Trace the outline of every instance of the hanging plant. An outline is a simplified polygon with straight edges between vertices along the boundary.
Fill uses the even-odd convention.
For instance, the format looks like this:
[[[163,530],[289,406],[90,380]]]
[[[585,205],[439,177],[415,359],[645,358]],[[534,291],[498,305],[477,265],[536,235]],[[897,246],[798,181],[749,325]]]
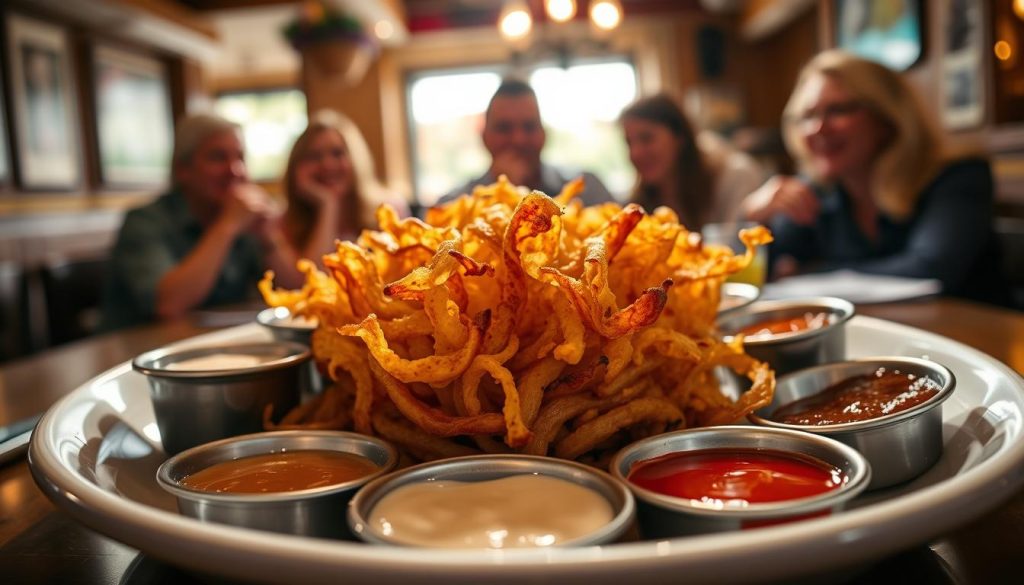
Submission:
[[[284,27],[283,34],[294,48],[301,51],[312,45],[340,41],[355,42],[375,50],[376,45],[372,37],[366,33],[362,25],[357,19],[329,8],[319,1],[309,1],[302,4],[297,18]]]
[[[362,79],[377,54],[377,45],[373,37],[367,34],[357,19],[328,8],[320,1],[311,1],[303,4],[296,19],[283,29],[283,33],[291,45],[303,55],[304,62],[313,68],[318,75],[338,80],[348,85],[354,85]]]

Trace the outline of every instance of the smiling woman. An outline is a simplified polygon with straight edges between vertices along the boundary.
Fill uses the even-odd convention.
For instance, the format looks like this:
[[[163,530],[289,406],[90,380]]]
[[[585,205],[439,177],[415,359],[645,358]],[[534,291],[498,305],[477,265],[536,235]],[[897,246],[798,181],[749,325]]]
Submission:
[[[784,134],[787,145],[805,176],[774,178],[744,201],[745,214],[752,220],[771,223],[776,242],[772,250],[775,276],[845,268],[867,273],[941,280],[944,293],[1003,304],[1009,300],[999,269],[999,251],[992,227],[993,186],[989,164],[982,159],[954,159],[908,83],[898,74],[880,64],[839,51],[825,51],[805,66],[784,113]]]

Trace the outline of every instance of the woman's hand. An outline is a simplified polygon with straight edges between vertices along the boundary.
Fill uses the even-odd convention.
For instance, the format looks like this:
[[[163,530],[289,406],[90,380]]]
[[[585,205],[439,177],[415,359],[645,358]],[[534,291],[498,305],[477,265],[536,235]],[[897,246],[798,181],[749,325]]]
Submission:
[[[342,191],[338,191],[318,181],[314,176],[316,169],[311,165],[300,164],[296,166],[295,180],[298,197],[308,202],[317,208],[321,208],[334,202],[340,199]]]
[[[819,200],[811,188],[803,181],[795,177],[778,175],[769,179],[759,188],[745,198],[742,205],[742,211],[746,219],[764,224],[777,214],[783,214],[799,225],[812,225],[816,220],[820,210]]]

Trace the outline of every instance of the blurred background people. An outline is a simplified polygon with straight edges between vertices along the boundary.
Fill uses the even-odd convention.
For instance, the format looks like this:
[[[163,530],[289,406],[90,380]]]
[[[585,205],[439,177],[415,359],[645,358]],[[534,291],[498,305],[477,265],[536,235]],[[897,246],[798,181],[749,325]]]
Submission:
[[[307,128],[297,139],[290,153],[283,179],[287,208],[284,219],[284,232],[292,255],[318,261],[322,255],[333,250],[335,240],[354,240],[363,229],[376,227],[375,212],[380,203],[388,203],[403,217],[410,215],[406,200],[387,191],[377,180],[371,155],[363,137],[354,123],[342,114],[331,110],[321,110],[313,115]],[[290,278],[281,272],[277,279],[283,283]]]
[[[787,146],[803,171],[804,177],[775,177],[744,201],[744,214],[753,221],[770,222],[776,239],[771,249],[776,277],[801,272],[846,268],[867,273],[941,280],[944,293],[1003,303],[1007,293],[1000,280],[998,244],[992,229],[993,183],[989,165],[984,159],[952,157],[910,86],[896,73],[882,65],[833,49],[819,54],[803,70],[784,112],[783,129]]]
[[[513,184],[527,187],[553,196],[559,193],[564,185],[578,175],[568,175],[557,169],[542,162],[541,153],[546,141],[546,133],[542,123],[536,94],[528,83],[519,80],[505,79],[500,85],[491,99],[485,113],[485,124],[482,134],[483,144],[492,157],[491,166],[485,174],[452,191],[440,199],[441,204],[471,191],[475,186],[493,184],[499,175],[505,174]],[[592,173],[582,172],[585,186],[580,198],[585,205],[593,205],[614,200],[602,182]]]
[[[707,223],[728,222],[739,220],[741,201],[764,182],[765,172],[753,158],[732,147],[722,138],[711,132],[695,133],[691,124],[676,101],[666,94],[657,94],[634,102],[621,113],[620,119],[629,151],[629,157],[637,173],[637,182],[630,199],[650,211],[659,206],[670,207],[689,230],[698,231]]]
[[[253,299],[264,268],[282,272],[295,260],[287,253],[280,225],[281,206],[248,179],[239,126],[214,115],[200,114],[184,118],[177,124],[171,169],[171,190],[153,202],[127,213],[114,246],[103,299],[102,328],[110,329],[153,320],[179,317],[192,309]]]

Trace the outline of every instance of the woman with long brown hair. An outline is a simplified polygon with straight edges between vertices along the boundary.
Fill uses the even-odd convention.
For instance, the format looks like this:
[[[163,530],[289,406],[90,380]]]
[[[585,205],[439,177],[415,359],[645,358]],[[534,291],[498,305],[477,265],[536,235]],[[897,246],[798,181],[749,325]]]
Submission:
[[[631,199],[649,211],[663,205],[674,210],[683,224],[696,232],[709,223],[739,220],[739,207],[744,197],[761,185],[764,177],[759,165],[750,157],[731,148],[721,139],[707,133],[696,133],[686,116],[674,99],[666,94],[658,94],[636,101],[625,109],[620,116],[631,160],[637,172],[637,183]]]

